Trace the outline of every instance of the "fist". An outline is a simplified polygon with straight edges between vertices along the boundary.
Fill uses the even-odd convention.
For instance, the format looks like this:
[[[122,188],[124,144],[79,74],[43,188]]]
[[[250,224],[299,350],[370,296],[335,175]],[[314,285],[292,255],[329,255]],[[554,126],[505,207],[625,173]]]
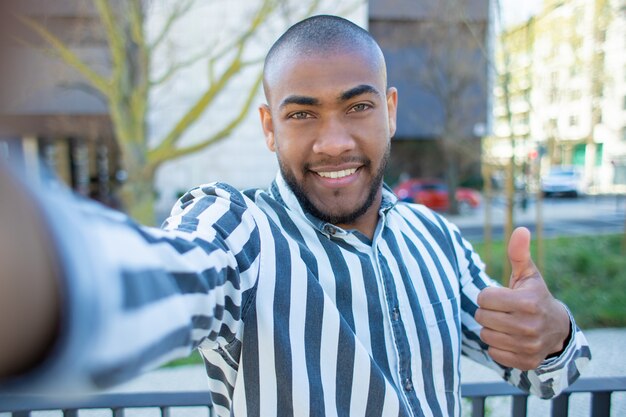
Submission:
[[[549,355],[561,352],[568,338],[571,324],[565,307],[552,296],[530,256],[530,232],[525,228],[517,228],[513,233],[509,242],[508,255],[512,270],[509,288],[489,287],[481,291],[477,300],[479,307],[475,314],[475,319],[483,326],[480,337],[489,346],[488,353],[495,361],[504,366],[525,370],[536,369]]]

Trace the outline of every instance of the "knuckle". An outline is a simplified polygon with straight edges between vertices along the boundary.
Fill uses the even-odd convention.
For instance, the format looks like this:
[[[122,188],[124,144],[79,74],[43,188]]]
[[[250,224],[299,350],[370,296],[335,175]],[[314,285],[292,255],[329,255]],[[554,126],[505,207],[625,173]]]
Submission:
[[[480,307],[484,306],[485,298],[486,297],[485,292],[488,289],[482,289],[484,290],[480,291],[477,297],[477,303],[479,307]]]
[[[540,310],[540,306],[536,298],[534,297],[527,297],[520,300],[519,306],[520,304],[520,309],[525,313],[530,315],[534,315],[538,314]]]
[[[490,344],[489,341],[489,333],[487,329],[483,328],[480,331],[480,339],[484,342],[488,344]]]
[[[538,365],[535,359],[533,358],[529,358],[522,360],[520,364],[520,369],[524,371],[527,371],[535,369]]]
[[[478,323],[482,324],[483,312],[484,311],[480,308],[476,310],[474,314],[474,318]]]
[[[537,337],[537,331],[535,327],[528,324],[520,324],[519,327],[519,334],[525,339],[533,339]]]
[[[532,339],[526,343],[525,349],[527,354],[536,357],[542,350],[542,346],[543,348],[541,341],[537,339]]]
[[[491,346],[495,345],[494,344],[494,332],[488,329],[484,328],[480,330],[480,337],[482,341]]]

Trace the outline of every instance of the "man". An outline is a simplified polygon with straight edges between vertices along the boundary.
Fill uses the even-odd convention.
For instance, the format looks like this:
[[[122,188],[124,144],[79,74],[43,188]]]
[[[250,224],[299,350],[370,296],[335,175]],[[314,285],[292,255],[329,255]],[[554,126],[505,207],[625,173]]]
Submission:
[[[515,230],[508,248],[513,270],[511,288],[499,288],[485,275],[483,265],[456,227],[423,206],[401,203],[381,181],[396,123],[397,90],[387,87],[385,64],[380,48],[366,31],[341,18],[319,15],[294,25],[274,45],[266,58],[264,85],[267,102],[259,111],[268,148],[277,155],[281,171],[269,189],[240,192],[220,183],[197,187],[181,198],[161,230],[138,227],[125,217],[54,194],[37,193],[26,197],[13,185],[17,197],[36,200],[46,225],[46,237],[55,241],[58,285],[48,283],[47,326],[44,319],[28,317],[12,327],[59,328],[54,338],[44,332],[29,359],[22,359],[22,369],[39,360],[35,370],[22,376],[24,385],[48,381],[94,387],[108,386],[197,348],[204,357],[216,413],[221,416],[329,416],[460,416],[459,363],[461,352],[499,372],[508,382],[544,397],[553,397],[577,377],[579,368],[590,358],[588,345],[564,305],[553,298],[529,256],[530,235],[526,229]],[[8,324],[2,334],[17,331]]]

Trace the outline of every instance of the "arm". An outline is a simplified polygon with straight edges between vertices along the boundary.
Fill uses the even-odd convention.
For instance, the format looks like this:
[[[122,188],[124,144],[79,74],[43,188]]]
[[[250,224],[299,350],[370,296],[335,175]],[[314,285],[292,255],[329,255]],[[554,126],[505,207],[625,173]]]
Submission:
[[[52,345],[59,322],[58,266],[54,257],[50,237],[41,221],[40,215],[33,203],[9,174],[4,166],[0,165],[0,266],[0,284],[0,334],[2,338],[0,345],[0,380],[23,371],[41,361]]]
[[[527,392],[531,392],[543,398],[552,398],[577,379],[580,369],[590,360],[590,350],[582,332],[577,327],[567,308],[550,294],[543,279],[531,261],[529,251],[530,235],[526,229],[516,229],[509,244],[509,258],[512,264],[512,275],[510,288],[501,288],[488,278],[478,256],[471,250],[471,246],[457,235],[457,242],[463,254],[461,283],[463,295],[467,300],[463,320],[463,350],[468,356],[494,369],[506,380]]]
[[[199,344],[215,347],[230,342],[238,333],[245,313],[244,308],[258,277],[260,237],[256,223],[260,210],[250,206],[241,194],[224,186],[208,186],[196,189],[184,197],[168,222],[167,230],[143,227],[134,223],[124,215],[56,191],[52,193],[39,190],[32,193],[43,214],[41,218],[50,230],[59,263],[60,326],[52,345],[45,348],[48,354],[41,365],[17,379],[21,388],[30,390],[39,384],[66,394],[72,390],[82,391],[109,386],[126,380],[140,373],[176,358],[186,356]]]

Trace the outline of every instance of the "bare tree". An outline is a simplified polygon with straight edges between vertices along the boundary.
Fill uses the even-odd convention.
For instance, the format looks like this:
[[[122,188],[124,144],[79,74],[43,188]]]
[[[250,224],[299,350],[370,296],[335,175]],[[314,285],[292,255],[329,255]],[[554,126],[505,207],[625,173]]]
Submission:
[[[424,69],[415,74],[423,88],[431,94],[439,104],[442,118],[440,130],[437,134],[445,166],[445,172],[450,204],[449,212],[453,214],[460,213],[456,193],[460,179],[460,174],[470,165],[480,163],[479,137],[483,134],[477,127],[486,123],[486,103],[484,98],[487,94],[487,63],[486,44],[488,25],[487,19],[471,19],[465,14],[468,6],[456,0],[446,0],[437,3],[436,19],[422,24],[419,36],[423,40],[426,52]]]
[[[148,36],[147,25],[147,14],[154,5],[143,0],[90,0],[96,8],[107,44],[111,67],[106,72],[91,65],[41,20],[23,16],[21,22],[45,41],[48,51],[79,72],[90,87],[107,101],[115,137],[122,152],[123,166],[128,176],[121,190],[121,198],[130,215],[141,222],[151,224],[154,220],[155,191],[153,185],[156,171],[163,163],[196,152],[230,136],[248,113],[258,92],[262,80],[261,55],[254,56],[258,33],[278,20],[285,24],[313,13],[319,8],[321,0],[310,0],[293,8],[289,2],[277,0],[258,0],[253,3],[254,8],[249,19],[243,22],[238,33],[228,34],[227,39],[217,39],[204,50],[167,62],[165,66],[155,57],[168,46],[168,40],[183,19],[197,4],[195,0],[182,0],[168,3],[170,7],[157,32]],[[187,109],[163,136],[155,140],[149,138],[148,120],[152,93],[182,71],[200,62],[206,63],[208,82],[206,88],[197,95]],[[186,132],[199,121],[201,117],[215,105],[216,100],[221,93],[235,83],[245,86],[242,100],[234,101],[235,113],[200,140],[189,143],[183,140]]]

